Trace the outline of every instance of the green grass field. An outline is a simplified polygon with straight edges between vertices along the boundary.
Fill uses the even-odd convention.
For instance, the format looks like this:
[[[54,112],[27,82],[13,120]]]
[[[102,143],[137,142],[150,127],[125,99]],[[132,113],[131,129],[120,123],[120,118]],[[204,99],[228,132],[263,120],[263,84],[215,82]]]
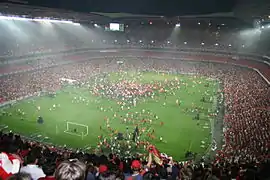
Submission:
[[[136,107],[131,105],[127,108],[121,109],[117,100],[91,94],[89,88],[85,86],[81,87],[69,86],[64,88],[58,92],[54,98],[46,96],[35,97],[21,101],[8,108],[3,108],[2,111],[8,113],[0,115],[0,121],[1,127],[8,126],[8,130],[30,137],[34,137],[39,140],[58,145],[66,145],[73,148],[96,147],[99,140],[98,136],[109,137],[104,118],[107,117],[110,121],[111,128],[125,134],[128,128],[129,133],[134,131],[134,123],[123,123],[119,117],[125,117],[127,113],[136,114],[136,112],[148,111],[157,116],[151,124],[140,124],[140,127],[145,127],[155,130],[154,134],[156,138],[148,140],[152,144],[156,145],[159,150],[172,156],[177,159],[183,159],[187,150],[198,153],[204,153],[210,144],[211,138],[211,120],[208,115],[210,112],[214,112],[216,106],[215,98],[218,88],[218,82],[204,77],[196,77],[192,75],[174,75],[151,72],[147,72],[139,74],[132,72],[116,73],[109,74],[108,79],[111,83],[117,83],[123,80],[133,80],[141,84],[150,84],[154,82],[163,82],[178,79],[181,87],[170,92],[170,90],[165,94],[159,93],[154,99],[150,97],[138,98]],[[86,135],[86,127],[74,125],[70,124],[67,132],[67,122],[79,123],[88,126],[88,134]],[[200,120],[194,120],[196,107],[199,108]],[[38,115],[44,119],[44,124],[37,124]],[[180,107],[176,103],[176,98],[181,101]],[[201,101],[202,97],[206,97],[206,102]],[[89,84],[94,84],[92,78]],[[84,101],[77,100],[81,97]],[[75,96],[77,101],[73,103]],[[18,109],[25,114],[19,113]],[[85,134],[82,139],[81,133]],[[36,110],[39,105],[40,110]],[[76,127],[77,132],[73,132]],[[56,105],[55,109],[52,105]],[[164,121],[164,125],[160,124]],[[162,141],[159,140],[162,136]],[[206,142],[203,145],[202,141]]]

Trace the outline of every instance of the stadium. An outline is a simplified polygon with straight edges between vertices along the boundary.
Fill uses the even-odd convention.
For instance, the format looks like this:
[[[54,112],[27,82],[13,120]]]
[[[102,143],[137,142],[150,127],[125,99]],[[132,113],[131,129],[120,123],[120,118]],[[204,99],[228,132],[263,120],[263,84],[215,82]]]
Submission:
[[[192,17],[171,17],[122,14],[101,14],[97,13],[87,14],[21,5],[3,4],[1,8],[0,25],[0,54],[0,100],[1,104],[0,125],[0,141],[1,161],[12,161],[13,171],[9,171],[0,163],[0,178],[5,179],[18,172],[20,167],[26,166],[32,157],[46,175],[52,175],[61,161],[75,159],[87,165],[87,172],[92,168],[97,168],[100,176],[115,177],[111,179],[125,179],[125,175],[133,172],[134,161],[139,162],[140,167],[134,168],[147,170],[146,175],[150,174],[160,179],[175,179],[180,176],[184,179],[202,179],[209,170],[213,176],[233,179],[237,177],[259,179],[266,179],[269,162],[270,118],[270,58],[267,54],[269,34],[268,24],[269,18],[264,20],[264,24],[254,27],[227,14]],[[53,167],[53,173],[47,173],[48,166]],[[13,161],[8,157],[13,156]]]

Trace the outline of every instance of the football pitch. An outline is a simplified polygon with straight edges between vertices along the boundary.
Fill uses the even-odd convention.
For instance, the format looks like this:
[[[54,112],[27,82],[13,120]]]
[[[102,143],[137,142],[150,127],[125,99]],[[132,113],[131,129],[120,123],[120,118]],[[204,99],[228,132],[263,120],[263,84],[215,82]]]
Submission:
[[[211,143],[211,130],[214,119],[214,117],[208,115],[216,112],[216,98],[219,86],[219,81],[205,77],[183,74],[175,74],[151,72],[137,72],[129,71],[127,72],[121,72],[111,73],[89,78],[89,81],[79,85],[68,85],[57,91],[54,97],[43,95],[21,100],[11,106],[3,107],[1,111],[0,121],[1,127],[8,131],[18,133],[30,138],[47,143],[75,148],[81,148],[91,152],[109,152],[109,150],[116,151],[118,145],[114,144],[119,142],[119,146],[131,142],[135,127],[139,127],[140,131],[138,141],[154,144],[159,150],[179,160],[185,159],[185,153],[188,151],[201,154],[205,153]],[[128,100],[119,96],[120,92],[129,92],[142,87],[145,89],[151,87],[151,93],[129,98]],[[131,154],[137,150],[128,145],[127,154]],[[145,144],[143,144],[139,151],[144,153]],[[37,123],[37,120],[40,116],[44,122]],[[117,139],[119,135],[123,136],[123,140]],[[123,154],[122,150],[118,150],[118,154]],[[111,88],[112,85],[118,88]]]

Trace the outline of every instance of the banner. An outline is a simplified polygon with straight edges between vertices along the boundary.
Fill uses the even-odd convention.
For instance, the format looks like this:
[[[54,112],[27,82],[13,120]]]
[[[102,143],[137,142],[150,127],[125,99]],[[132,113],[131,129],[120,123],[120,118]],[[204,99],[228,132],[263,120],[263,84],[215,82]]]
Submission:
[[[154,161],[158,164],[161,165],[163,164],[163,162],[160,152],[158,150],[155,146],[151,145],[151,147],[150,145],[148,150],[151,154],[152,153]]]

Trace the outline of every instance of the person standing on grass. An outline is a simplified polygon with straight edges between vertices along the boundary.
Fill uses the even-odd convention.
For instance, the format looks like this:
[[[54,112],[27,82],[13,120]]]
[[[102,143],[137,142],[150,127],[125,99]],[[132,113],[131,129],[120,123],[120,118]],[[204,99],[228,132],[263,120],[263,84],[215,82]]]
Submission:
[[[135,141],[139,134],[139,129],[137,125],[133,133],[133,140],[135,143]]]

